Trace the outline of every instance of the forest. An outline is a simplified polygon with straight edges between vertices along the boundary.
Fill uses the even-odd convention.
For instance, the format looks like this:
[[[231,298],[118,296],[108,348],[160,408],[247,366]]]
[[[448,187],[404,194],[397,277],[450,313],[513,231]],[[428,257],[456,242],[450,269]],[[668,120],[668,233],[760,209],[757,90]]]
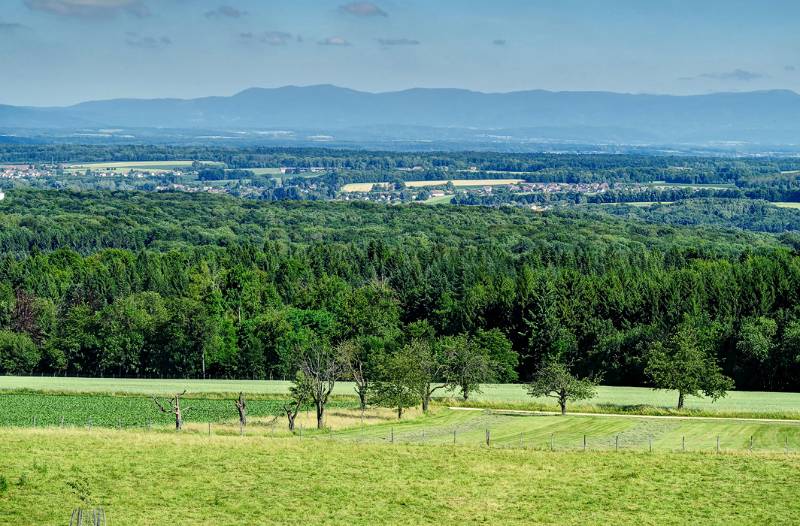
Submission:
[[[577,375],[600,378],[609,385],[650,385],[653,354],[688,333],[699,337],[737,389],[800,390],[800,262],[793,239],[714,226],[679,226],[614,216],[600,211],[568,209],[536,214],[521,209],[323,202],[259,202],[205,194],[16,190],[0,204],[0,373],[136,377],[291,378],[295,371],[294,354],[310,341],[353,345],[391,355],[415,337],[458,338],[478,343],[508,367],[497,372],[496,381],[530,378],[551,355],[562,357]]]

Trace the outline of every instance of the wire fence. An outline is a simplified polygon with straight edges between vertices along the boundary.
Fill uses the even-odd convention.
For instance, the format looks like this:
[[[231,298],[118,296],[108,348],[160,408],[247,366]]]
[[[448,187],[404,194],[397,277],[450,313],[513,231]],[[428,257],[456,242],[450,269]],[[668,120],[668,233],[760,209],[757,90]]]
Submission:
[[[425,427],[416,425],[410,426],[363,425],[359,427],[336,430],[309,428],[299,424],[290,433],[284,419],[277,416],[270,420],[251,422],[246,426],[232,420],[187,423],[182,432],[212,436],[238,435],[269,438],[273,437],[324,440],[350,443],[435,446],[455,446],[502,449],[514,449],[544,451],[615,451],[674,452],[754,452],[795,454],[800,452],[800,424],[786,424],[761,435],[744,435],[740,432],[709,434],[696,433],[682,434],[671,432],[648,434],[625,432],[606,434],[591,434],[573,430],[567,433],[551,433],[532,431],[511,432],[502,428],[468,426],[463,428],[440,426]],[[138,422],[118,420],[115,425],[108,425],[108,418],[103,419],[104,425],[97,425],[94,418],[70,419],[65,416],[43,419],[33,415],[28,425],[13,425],[3,426],[41,429],[130,430],[162,433],[175,430],[174,425],[150,418],[143,418]]]

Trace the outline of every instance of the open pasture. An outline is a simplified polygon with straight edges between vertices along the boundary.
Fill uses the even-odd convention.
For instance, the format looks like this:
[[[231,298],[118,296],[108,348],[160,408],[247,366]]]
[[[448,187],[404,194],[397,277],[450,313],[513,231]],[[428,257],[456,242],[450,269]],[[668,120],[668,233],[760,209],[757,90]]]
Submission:
[[[532,451],[520,449],[356,443],[322,439],[213,436],[185,433],[149,433],[141,431],[0,429],[0,523],[20,525],[67,524],[73,508],[103,506],[109,524],[141,525],[167,522],[174,525],[235,524],[532,524],[790,524],[800,522],[800,502],[796,497],[796,481],[800,475],[800,456],[779,454],[737,454]]]
[[[490,446],[499,447],[550,450],[584,450],[584,441],[586,450],[622,451],[627,450],[672,452],[677,451],[716,452],[718,438],[720,451],[749,451],[752,443],[752,451],[800,453],[800,422],[784,422],[730,419],[655,417],[620,415],[570,415],[564,416],[525,414],[501,411],[467,411],[442,408],[427,416],[415,419],[374,421],[372,425],[333,430],[329,438],[362,442],[423,444],[440,445],[485,446],[488,430]]]

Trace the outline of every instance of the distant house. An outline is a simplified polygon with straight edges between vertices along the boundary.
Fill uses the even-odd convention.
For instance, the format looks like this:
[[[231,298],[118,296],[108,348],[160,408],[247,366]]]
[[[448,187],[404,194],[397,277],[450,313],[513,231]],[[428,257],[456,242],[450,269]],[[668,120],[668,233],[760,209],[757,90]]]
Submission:
[[[446,195],[444,191],[442,190],[433,190],[430,192],[430,196],[433,197],[442,197]]]

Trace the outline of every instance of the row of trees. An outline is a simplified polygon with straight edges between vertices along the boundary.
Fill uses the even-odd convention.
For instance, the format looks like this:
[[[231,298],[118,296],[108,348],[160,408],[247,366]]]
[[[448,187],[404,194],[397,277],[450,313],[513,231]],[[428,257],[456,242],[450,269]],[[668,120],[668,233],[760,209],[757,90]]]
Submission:
[[[303,406],[309,404],[315,407],[317,427],[321,429],[324,425],[325,409],[337,380],[344,378],[353,380],[362,412],[369,406],[394,407],[400,420],[406,408],[418,405],[427,414],[433,395],[440,390],[457,390],[466,402],[472,393],[480,392],[481,384],[502,378],[513,379],[516,356],[510,349],[510,343],[499,333],[484,333],[473,339],[465,335],[435,338],[431,326],[421,321],[410,326],[407,343],[393,352],[370,344],[366,341],[347,341],[335,346],[317,341],[297,352],[297,372],[290,390],[291,400],[284,405],[290,431],[294,430],[296,416]],[[677,408],[682,410],[687,396],[707,396],[716,401],[734,387],[733,380],[723,374],[713,354],[713,332],[719,329],[700,320],[687,317],[667,341],[654,343],[647,353],[646,373],[657,388],[674,390],[678,392]],[[582,378],[575,376],[559,351],[555,349],[545,358],[528,385],[528,393],[535,397],[551,397],[557,400],[562,415],[566,414],[568,402],[594,398],[601,376]],[[245,405],[241,394],[235,403],[242,426],[246,423]],[[180,405],[171,402],[174,411],[180,412]],[[760,345],[751,340],[748,345]]]

